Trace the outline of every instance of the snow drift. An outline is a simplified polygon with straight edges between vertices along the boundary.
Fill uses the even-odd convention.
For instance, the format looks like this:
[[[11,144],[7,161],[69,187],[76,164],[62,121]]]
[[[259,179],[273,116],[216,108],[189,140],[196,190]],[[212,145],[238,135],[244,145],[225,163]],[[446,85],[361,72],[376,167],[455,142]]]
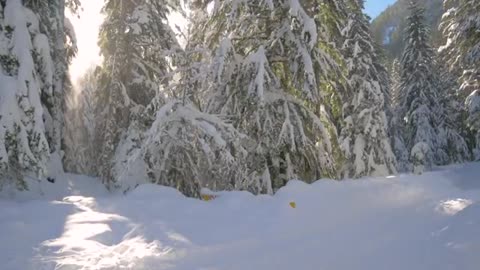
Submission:
[[[216,198],[207,202],[185,197],[174,189],[152,185],[142,185],[125,196],[108,194],[99,183],[81,176],[66,176],[63,185],[69,186],[72,194],[58,201],[38,200],[0,200],[1,213],[0,218],[0,258],[3,270],[46,269],[156,269],[210,270],[281,269],[346,269],[399,269],[437,270],[448,269],[477,270],[480,262],[480,164],[469,164],[445,168],[418,176],[406,175],[341,182],[326,180],[309,185],[298,181],[292,181],[273,196],[255,196],[246,192],[215,192]],[[297,207],[292,209],[291,202]]]

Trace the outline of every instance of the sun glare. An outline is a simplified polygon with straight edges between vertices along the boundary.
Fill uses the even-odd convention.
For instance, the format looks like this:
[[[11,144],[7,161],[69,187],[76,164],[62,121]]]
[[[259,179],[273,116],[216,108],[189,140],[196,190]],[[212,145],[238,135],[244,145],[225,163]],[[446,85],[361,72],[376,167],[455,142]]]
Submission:
[[[100,12],[104,1],[92,0],[84,0],[82,3],[82,11],[77,15],[68,14],[68,16],[75,28],[78,50],[77,56],[73,60],[70,67],[70,73],[72,81],[75,84],[88,68],[100,63],[101,60],[100,53],[97,43],[99,28],[103,20],[103,16]]]

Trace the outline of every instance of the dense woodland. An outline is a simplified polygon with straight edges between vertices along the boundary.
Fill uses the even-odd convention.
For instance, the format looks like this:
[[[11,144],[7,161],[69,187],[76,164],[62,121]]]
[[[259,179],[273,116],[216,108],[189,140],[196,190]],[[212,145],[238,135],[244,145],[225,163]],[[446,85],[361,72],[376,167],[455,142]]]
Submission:
[[[74,92],[68,76],[68,64],[76,52],[76,40],[73,28],[65,15],[67,8],[81,16],[81,0],[0,0],[0,186],[16,185],[18,189],[28,189],[27,179],[44,179],[51,176],[53,168],[59,165],[69,172],[97,176],[109,189],[127,191],[142,183],[149,182],[175,187],[187,195],[196,197],[203,186],[215,190],[241,190],[271,194],[294,178],[310,182],[324,178],[343,179],[411,172],[420,173],[432,167],[480,159],[480,0],[445,0],[439,29],[441,45],[434,45],[422,2],[410,2],[403,30],[403,52],[390,64],[381,45],[371,34],[370,18],[363,14],[363,0],[274,0],[256,1],[234,0],[215,1],[211,0],[106,0],[103,9],[105,17],[98,40],[104,62],[99,66],[91,68],[79,83],[79,91]],[[182,31],[172,28],[170,13],[179,13],[187,18],[188,24]]]

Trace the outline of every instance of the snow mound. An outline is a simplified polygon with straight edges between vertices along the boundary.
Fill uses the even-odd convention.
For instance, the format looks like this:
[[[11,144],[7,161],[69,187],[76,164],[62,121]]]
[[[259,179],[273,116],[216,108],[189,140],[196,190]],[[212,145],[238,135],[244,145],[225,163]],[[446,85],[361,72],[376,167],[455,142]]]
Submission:
[[[84,269],[101,270],[126,269],[231,270],[260,269],[264,270],[319,269],[392,269],[445,270],[449,269],[478,270],[480,245],[480,164],[469,164],[445,168],[418,176],[406,175],[338,182],[329,180],[319,181],[311,185],[298,181],[292,181],[274,196],[255,196],[246,192],[217,192],[211,201],[202,201],[185,197],[174,189],[152,185],[143,185],[124,196],[92,192],[99,186],[80,176],[70,184],[81,188],[60,200],[52,201],[44,200],[24,201],[0,200],[1,213],[0,218],[0,260],[4,270],[43,269]]]

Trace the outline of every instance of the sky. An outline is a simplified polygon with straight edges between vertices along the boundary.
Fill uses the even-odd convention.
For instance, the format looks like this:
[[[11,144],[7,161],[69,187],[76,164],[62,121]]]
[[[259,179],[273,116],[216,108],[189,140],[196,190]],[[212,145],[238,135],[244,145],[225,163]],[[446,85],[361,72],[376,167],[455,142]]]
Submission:
[[[371,18],[375,18],[377,16],[390,5],[397,1],[395,0],[366,0],[365,3],[365,11]]]
[[[83,9],[78,16],[67,15],[71,21],[75,28],[78,50],[77,56],[73,60],[70,66],[70,70],[69,70],[73,83],[76,84],[86,70],[93,66],[100,64],[101,62],[100,52],[97,44],[97,40],[99,31],[99,27],[103,21],[103,17],[100,11],[104,1],[96,0],[82,0],[82,7]]]
[[[75,28],[77,37],[79,50],[77,55],[70,66],[70,72],[72,79],[74,85],[87,69],[101,63],[101,59],[99,49],[97,45],[98,31],[99,27],[102,22],[103,18],[100,11],[104,1],[98,0],[82,0],[83,11],[80,14],[80,16],[69,16]],[[389,5],[395,2],[397,0],[367,0],[365,4],[365,11],[369,16],[373,18],[377,16]]]

